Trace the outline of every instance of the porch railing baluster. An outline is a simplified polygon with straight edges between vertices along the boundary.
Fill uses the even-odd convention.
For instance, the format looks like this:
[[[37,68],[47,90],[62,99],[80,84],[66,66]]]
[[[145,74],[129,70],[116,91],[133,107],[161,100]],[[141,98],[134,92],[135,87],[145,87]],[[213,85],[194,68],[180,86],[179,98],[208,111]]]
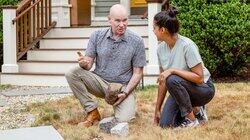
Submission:
[[[16,31],[17,39],[17,60],[19,60],[23,55],[27,53],[27,51],[31,49],[34,45],[42,39],[45,34],[49,32],[56,24],[56,22],[52,22],[51,17],[51,0],[23,0],[18,7],[16,11],[17,17],[13,19],[13,23],[17,22],[16,23],[16,27],[17,27]]]

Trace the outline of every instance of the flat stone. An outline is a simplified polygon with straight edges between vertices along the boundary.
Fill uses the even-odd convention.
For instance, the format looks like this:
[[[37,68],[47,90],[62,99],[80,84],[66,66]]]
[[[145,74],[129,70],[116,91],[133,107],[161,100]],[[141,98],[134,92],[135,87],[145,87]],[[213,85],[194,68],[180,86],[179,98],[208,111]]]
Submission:
[[[51,126],[40,126],[42,127],[37,127],[23,128],[7,130],[4,130],[0,131],[0,139],[3,140],[63,140],[63,137]]]
[[[0,107],[2,107],[6,105],[7,103],[8,102],[2,99],[0,99]]]
[[[99,123],[99,128],[101,132],[110,134],[110,132],[111,128],[115,126],[117,123],[116,119],[113,117],[110,117],[102,119]]]
[[[124,123],[119,123],[115,126],[113,128],[112,127],[110,131],[112,135],[116,135],[119,136],[124,137],[128,136],[129,132],[129,126],[127,122],[122,122]]]
[[[51,94],[65,94],[72,93],[71,89],[68,87],[50,87],[48,88],[35,89],[31,90],[12,90],[0,93],[3,95],[8,96],[20,96],[35,95]]]
[[[32,114],[28,114],[26,117],[26,119],[32,123],[34,123],[36,119],[35,117],[36,116]]]

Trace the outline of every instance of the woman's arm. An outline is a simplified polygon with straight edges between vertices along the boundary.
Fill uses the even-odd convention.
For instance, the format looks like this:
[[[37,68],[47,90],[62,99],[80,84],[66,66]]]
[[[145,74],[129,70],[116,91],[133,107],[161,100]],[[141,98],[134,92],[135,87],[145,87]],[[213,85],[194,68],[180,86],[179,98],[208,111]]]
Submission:
[[[155,111],[154,123],[157,124],[159,123],[160,116],[161,114],[161,110],[162,104],[166,95],[167,89],[164,82],[157,82],[159,83],[158,88],[158,93],[157,100],[156,104]],[[160,66],[160,72],[164,71],[163,70]]]
[[[202,64],[200,63],[198,64],[190,69],[192,70],[190,71],[188,71],[176,69],[172,69],[172,72],[171,73],[179,76],[187,80],[197,84],[202,84],[204,82],[203,69]]]
[[[204,80],[203,73],[203,68],[201,63],[200,63],[195,66],[191,68],[191,71],[181,70],[175,68],[171,68],[167,70],[166,70],[160,74],[158,82],[159,80],[160,84],[161,82],[164,83],[168,76],[172,75],[173,74],[177,75],[189,81],[193,82],[197,84],[202,84]]]

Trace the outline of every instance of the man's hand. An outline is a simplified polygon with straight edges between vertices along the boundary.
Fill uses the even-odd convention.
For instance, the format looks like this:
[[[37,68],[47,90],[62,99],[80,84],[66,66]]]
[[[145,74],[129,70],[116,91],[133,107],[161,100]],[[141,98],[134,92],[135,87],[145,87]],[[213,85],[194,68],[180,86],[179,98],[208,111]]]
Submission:
[[[90,64],[90,60],[86,57],[81,54],[81,52],[77,52],[78,56],[79,56],[78,60],[79,66],[85,69],[87,69]]]
[[[126,94],[122,93],[120,94],[118,94],[118,100],[112,105],[115,106],[116,106],[120,104],[127,96]]]
[[[155,111],[154,121],[154,125],[158,125],[160,120],[161,112],[157,110],[158,111]]]

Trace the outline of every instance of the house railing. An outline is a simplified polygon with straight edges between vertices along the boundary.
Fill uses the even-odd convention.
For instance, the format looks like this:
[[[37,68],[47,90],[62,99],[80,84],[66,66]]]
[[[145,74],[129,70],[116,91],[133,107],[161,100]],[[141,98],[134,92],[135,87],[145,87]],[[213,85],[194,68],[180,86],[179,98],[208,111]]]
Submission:
[[[51,17],[52,17],[51,10],[52,12],[51,0],[23,0],[18,6],[16,10],[16,16],[12,21],[14,25],[16,22],[16,39],[17,51],[16,49],[17,55],[17,60],[19,60],[22,56],[26,54],[28,50],[29,50],[38,42],[42,39],[44,35],[48,33],[50,29],[51,29],[56,26],[56,22],[52,22]]]

